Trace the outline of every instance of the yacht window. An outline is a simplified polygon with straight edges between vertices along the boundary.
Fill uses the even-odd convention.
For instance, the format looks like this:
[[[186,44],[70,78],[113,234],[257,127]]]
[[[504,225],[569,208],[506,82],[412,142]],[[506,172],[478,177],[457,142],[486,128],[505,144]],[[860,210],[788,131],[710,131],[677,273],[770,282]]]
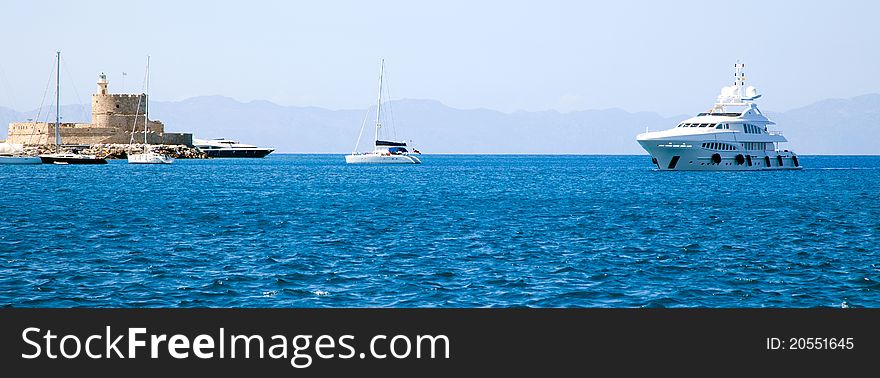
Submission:
[[[707,127],[710,125],[708,124],[700,124],[700,127]]]
[[[722,129],[722,124],[716,124],[715,127],[717,129]]]

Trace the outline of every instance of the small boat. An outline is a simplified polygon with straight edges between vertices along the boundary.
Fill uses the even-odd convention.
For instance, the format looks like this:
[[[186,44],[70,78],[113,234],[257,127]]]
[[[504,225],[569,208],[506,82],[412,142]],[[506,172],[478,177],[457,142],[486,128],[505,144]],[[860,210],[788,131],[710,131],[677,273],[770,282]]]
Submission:
[[[174,162],[174,158],[164,154],[158,153],[151,151],[141,153],[128,155],[128,164],[170,164]]]
[[[381,121],[382,107],[382,85],[384,73],[384,58],[380,63],[379,86],[379,90],[375,128],[374,148],[372,152],[359,153],[357,152],[366,122],[362,125],[362,127],[353,153],[345,156],[346,163],[351,164],[422,164],[422,160],[417,156],[421,153],[413,148],[410,152],[409,147],[405,141],[395,141],[380,139],[380,132],[383,126]]]
[[[0,165],[7,164],[41,164],[42,160],[37,156],[27,155],[22,152],[22,146],[17,144],[0,143]]]
[[[205,153],[208,157],[217,158],[263,158],[275,150],[271,148],[261,148],[253,145],[240,143],[237,141],[221,138],[207,140],[199,139],[193,139],[194,146],[198,148]]]
[[[41,164],[42,160],[39,156],[17,155],[0,155],[0,165],[7,164]]]
[[[40,155],[41,162],[45,164],[64,164],[62,165],[71,164],[107,164],[106,159],[97,157],[93,155],[88,155],[72,153],[56,153],[52,154],[48,154]]]
[[[147,141],[148,129],[149,89],[149,57],[148,55],[145,78],[145,91],[143,97],[145,102],[144,123],[144,132],[143,130],[144,144],[143,151],[136,153],[128,153],[127,160],[129,164],[170,164],[174,162],[174,158],[170,156],[152,151],[150,146]],[[140,107],[140,98],[136,112],[131,137],[131,143],[133,143],[134,136],[137,120],[137,113]]]
[[[66,152],[62,153],[60,149],[61,142],[60,129],[60,50],[56,54],[56,110],[55,133],[55,153],[39,155],[42,163],[49,164],[107,164],[106,159],[97,157],[98,156]]]

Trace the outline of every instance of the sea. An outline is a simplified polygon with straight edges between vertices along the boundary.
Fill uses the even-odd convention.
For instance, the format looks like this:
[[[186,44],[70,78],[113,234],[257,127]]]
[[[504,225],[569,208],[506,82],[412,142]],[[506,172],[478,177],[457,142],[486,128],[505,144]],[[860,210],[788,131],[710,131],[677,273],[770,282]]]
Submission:
[[[340,155],[272,155],[263,159],[178,160],[173,165],[129,165],[119,160],[103,166],[0,166],[0,306],[17,307],[880,307],[880,156],[801,156],[802,171],[752,172],[659,172],[646,156],[425,155],[421,166],[349,166]]]

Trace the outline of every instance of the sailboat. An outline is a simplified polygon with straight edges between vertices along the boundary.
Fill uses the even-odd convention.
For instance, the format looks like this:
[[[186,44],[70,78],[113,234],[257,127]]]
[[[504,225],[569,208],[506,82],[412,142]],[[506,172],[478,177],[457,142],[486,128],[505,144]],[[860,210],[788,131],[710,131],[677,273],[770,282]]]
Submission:
[[[39,156],[27,155],[22,152],[23,146],[19,144],[0,143],[0,164],[41,164],[42,162]]]
[[[127,159],[129,164],[169,164],[173,163],[174,159],[173,157],[152,151],[147,140],[148,125],[149,121],[148,115],[149,103],[149,57],[148,55],[145,82],[145,91],[144,98],[145,102],[144,125],[144,130],[143,134],[144,138],[144,145],[143,152],[139,153],[129,153]],[[133,126],[132,137],[132,142],[134,138],[134,128]],[[136,126],[137,117],[136,115],[134,123]]]
[[[416,156],[419,152],[414,149],[410,153],[406,141],[393,141],[380,139],[380,131],[382,128],[381,118],[382,100],[382,87],[384,72],[384,58],[380,63],[379,86],[375,128],[374,151],[365,153],[358,153],[357,151],[363,132],[366,121],[362,126],[354,151],[349,155],[345,156],[346,163],[351,164],[363,164],[367,163],[380,164],[421,164],[420,158]]]
[[[97,156],[66,152],[62,153],[60,147],[61,143],[60,128],[60,57],[61,51],[56,51],[56,110],[55,133],[55,153],[39,155],[42,163],[51,164],[107,164],[106,158],[98,158]]]

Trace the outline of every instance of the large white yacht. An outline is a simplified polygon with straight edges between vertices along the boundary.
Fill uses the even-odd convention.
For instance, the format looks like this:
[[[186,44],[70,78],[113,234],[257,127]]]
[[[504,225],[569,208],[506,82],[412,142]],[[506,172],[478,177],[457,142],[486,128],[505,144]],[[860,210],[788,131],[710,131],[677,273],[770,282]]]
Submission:
[[[778,144],[787,142],[781,131],[769,129],[775,123],[768,119],[758,108],[754,101],[761,96],[753,86],[745,87],[744,64],[739,63],[735,65],[735,84],[723,88],[714,106],[706,112],[685,120],[674,128],[666,130],[639,134],[636,141],[652,156],[652,162],[661,170],[785,170],[802,168],[795,153],[787,149],[782,149]]]
[[[221,138],[207,140],[199,139],[193,139],[194,146],[205,152],[208,157],[217,158],[262,158],[274,151],[272,148],[262,148],[252,145],[239,143],[238,141]]]

